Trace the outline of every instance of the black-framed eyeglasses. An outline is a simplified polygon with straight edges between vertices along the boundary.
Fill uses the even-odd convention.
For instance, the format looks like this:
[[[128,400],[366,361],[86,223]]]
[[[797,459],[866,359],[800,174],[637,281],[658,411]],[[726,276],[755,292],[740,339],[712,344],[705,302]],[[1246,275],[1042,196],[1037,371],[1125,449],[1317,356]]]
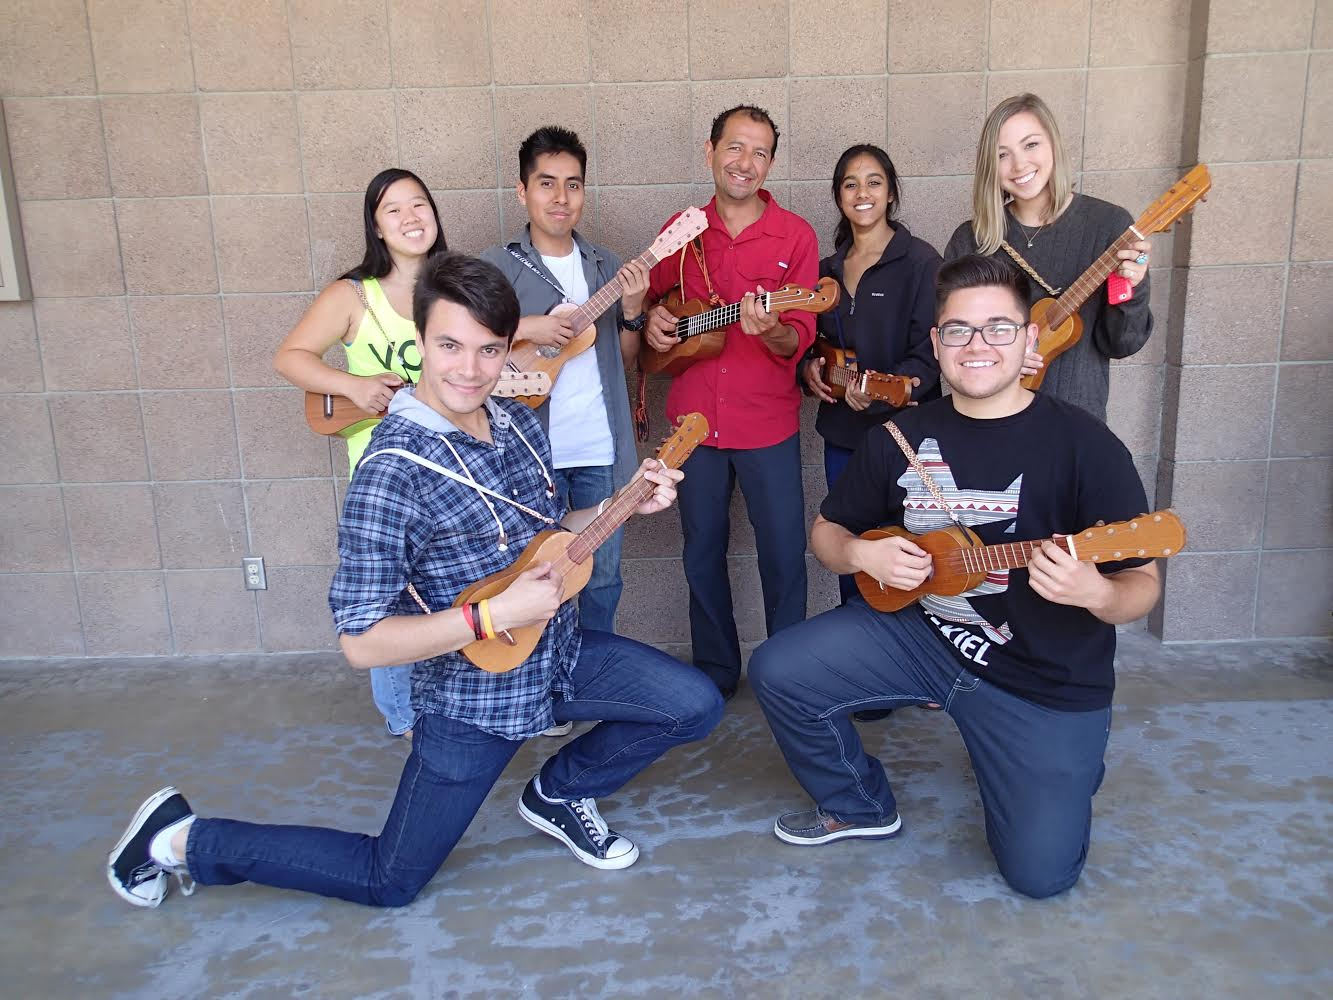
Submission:
[[[975,334],[980,332],[984,343],[993,346],[1006,346],[1014,342],[1023,326],[1015,323],[1002,322],[976,327],[960,323],[951,323],[938,327],[937,334],[941,345],[951,347],[965,347],[970,344]]]

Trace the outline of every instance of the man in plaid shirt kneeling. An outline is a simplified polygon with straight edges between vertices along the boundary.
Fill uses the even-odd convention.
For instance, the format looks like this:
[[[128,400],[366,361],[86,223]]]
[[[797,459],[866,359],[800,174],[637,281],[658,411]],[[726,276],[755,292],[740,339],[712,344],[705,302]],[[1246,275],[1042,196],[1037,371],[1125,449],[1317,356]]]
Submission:
[[[114,890],[133,905],[155,907],[166,897],[173,875],[188,895],[199,884],[261,883],[381,906],[406,906],[437,872],[523,740],[563,721],[600,721],[549,758],[525,786],[517,807],[524,821],[565,844],[580,861],[600,869],[623,869],[638,860],[638,847],[605,824],[595,799],[614,792],[669,749],[707,736],[722,715],[722,698],[705,675],[651,647],[613,634],[579,629],[575,601],[563,599],[562,582],[548,563],[533,565],[482,606],[451,607],[465,587],[512,564],[537,531],[556,526],[578,533],[598,511],[566,511],[552,483],[550,446],[531,410],[521,402],[491,398],[521,314],[512,288],[496,267],[461,255],[444,254],[425,264],[414,292],[413,310],[422,365],[419,384],[398,391],[349,487],[339,531],[339,565],[329,597],[344,654],[357,668],[412,663],[414,738],[386,824],[378,837],[315,827],[266,825],[197,816],[175,787],[164,788],[143,803],[108,859],[108,877]],[[534,624],[546,625],[534,652],[510,673],[484,673],[458,652],[479,637]],[[635,510],[646,516],[671,506],[682,473],[650,459],[638,471],[655,489]]]

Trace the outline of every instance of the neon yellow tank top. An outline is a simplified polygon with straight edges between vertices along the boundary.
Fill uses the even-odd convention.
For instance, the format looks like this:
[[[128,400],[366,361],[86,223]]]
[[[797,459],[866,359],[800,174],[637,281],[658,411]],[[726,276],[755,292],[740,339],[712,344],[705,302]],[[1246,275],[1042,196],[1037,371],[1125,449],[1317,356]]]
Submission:
[[[370,308],[363,315],[352,344],[344,344],[349,373],[363,376],[390,371],[415,384],[421,369],[421,359],[415,343],[415,326],[411,319],[400,316],[393,308],[377,279],[369,278],[362,282]],[[347,438],[350,469],[354,473],[358,462],[365,450],[375,425],[371,424]]]

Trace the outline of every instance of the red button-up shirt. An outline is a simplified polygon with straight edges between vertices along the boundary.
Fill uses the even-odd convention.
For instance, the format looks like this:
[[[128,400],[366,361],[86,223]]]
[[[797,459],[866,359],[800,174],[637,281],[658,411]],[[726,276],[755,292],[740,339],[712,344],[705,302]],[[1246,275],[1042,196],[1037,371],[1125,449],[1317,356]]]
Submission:
[[[717,357],[696,362],[673,379],[666,402],[667,416],[674,422],[677,416],[698,410],[708,419],[711,446],[741,449],[761,448],[779,443],[798,431],[801,396],[796,383],[796,367],[815,337],[814,315],[794,310],[779,314],[779,321],[795,329],[800,343],[790,358],[780,358],[768,349],[761,337],[745,335],[737,322],[725,328],[725,347]],[[818,239],[806,220],[782,208],[766,190],[758,193],[767,206],[760,217],[733,239],[717,211],[714,198],[704,209],[710,226],[701,236],[705,259],[714,289],[726,304],[734,303],[760,286],[771,292],[788,283],[812,289],[818,279]],[[651,273],[652,297],[661,298],[680,281],[683,254],[684,299],[708,300],[707,286],[693,251],[688,247],[658,264]]]

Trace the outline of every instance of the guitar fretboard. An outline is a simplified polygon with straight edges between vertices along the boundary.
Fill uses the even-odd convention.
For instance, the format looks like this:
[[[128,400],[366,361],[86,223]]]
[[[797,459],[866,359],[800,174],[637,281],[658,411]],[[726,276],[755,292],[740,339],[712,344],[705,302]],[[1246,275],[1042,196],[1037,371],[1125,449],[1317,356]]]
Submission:
[[[676,327],[676,338],[683,340],[722,328],[739,321],[741,304],[737,302],[718,307],[696,315],[678,319]],[[756,296],[766,311],[772,312],[802,301],[813,301],[815,294],[803,289],[795,289],[788,292],[767,292]]]
[[[613,278],[587,299],[570,317],[572,330],[581,331],[592,325],[610,307],[622,297],[622,287],[618,278]],[[650,269],[660,261],[648,250],[634,259]]]
[[[842,366],[830,365],[825,368],[827,381],[833,384],[846,387],[853,386],[860,380],[862,373],[858,370]]]
[[[971,573],[1002,571],[1026,566],[1035,550],[1049,540],[1061,543],[1061,539],[1037,539],[1025,541],[959,549],[955,552],[965,571]]]
[[[1124,231],[1058,298],[1055,305],[1047,315],[1050,327],[1057,327],[1071,317],[1105,281],[1120,263],[1118,253],[1139,238],[1132,228]]]

